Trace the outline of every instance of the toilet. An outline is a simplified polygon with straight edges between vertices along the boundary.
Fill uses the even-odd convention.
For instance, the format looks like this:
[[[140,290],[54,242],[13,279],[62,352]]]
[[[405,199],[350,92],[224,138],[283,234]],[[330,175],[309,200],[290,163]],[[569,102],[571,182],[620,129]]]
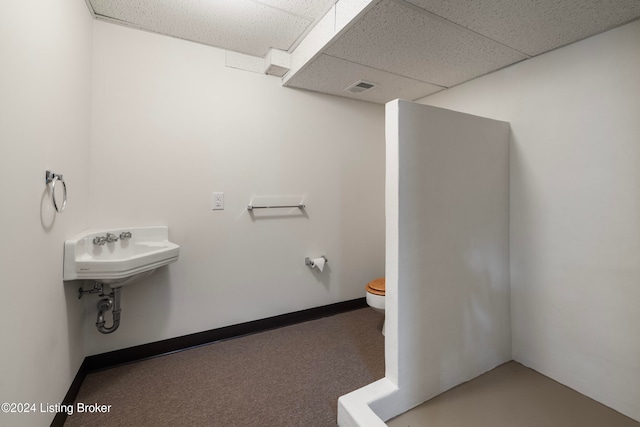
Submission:
[[[366,300],[367,304],[376,310],[384,315],[385,309],[385,279],[384,277],[378,278],[370,282],[366,286]],[[383,325],[382,330],[382,334],[385,335],[385,327],[386,319]]]

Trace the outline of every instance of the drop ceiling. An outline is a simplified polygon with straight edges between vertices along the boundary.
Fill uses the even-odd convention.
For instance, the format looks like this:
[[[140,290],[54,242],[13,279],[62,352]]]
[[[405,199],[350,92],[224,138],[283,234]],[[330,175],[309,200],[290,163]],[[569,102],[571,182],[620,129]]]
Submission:
[[[258,58],[266,57],[273,48],[289,53],[294,64],[283,80],[283,85],[383,104],[395,98],[414,100],[559,47],[624,24],[640,17],[640,0],[316,0],[87,0],[96,18],[107,21],[207,44]],[[344,90],[359,80],[375,83],[375,87],[361,93],[354,93]]]
[[[337,0],[87,0],[96,19],[102,20],[214,46],[233,51],[255,56],[265,56],[271,47],[286,51],[292,48],[301,36],[312,27],[316,20],[322,17]]]

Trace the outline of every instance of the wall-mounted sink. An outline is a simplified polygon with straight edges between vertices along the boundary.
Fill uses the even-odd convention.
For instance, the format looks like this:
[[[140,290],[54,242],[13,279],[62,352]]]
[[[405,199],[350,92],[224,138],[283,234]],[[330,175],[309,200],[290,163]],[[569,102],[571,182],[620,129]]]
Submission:
[[[63,277],[64,281],[73,280],[94,280],[108,285],[113,288],[127,285],[149,275],[159,267],[177,261],[179,254],[179,246],[168,240],[168,226],[153,226],[151,227],[134,227],[104,230],[88,230],[65,242],[64,255]]]

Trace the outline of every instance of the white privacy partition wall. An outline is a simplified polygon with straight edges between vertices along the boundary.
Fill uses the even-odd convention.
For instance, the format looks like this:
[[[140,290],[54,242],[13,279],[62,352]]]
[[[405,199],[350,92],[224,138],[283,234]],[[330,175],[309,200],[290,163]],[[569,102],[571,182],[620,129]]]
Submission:
[[[386,378],[340,398],[338,420],[340,427],[355,426],[373,427],[463,382],[471,379],[511,359],[509,264],[509,123],[502,122],[396,99],[386,105],[386,350]]]

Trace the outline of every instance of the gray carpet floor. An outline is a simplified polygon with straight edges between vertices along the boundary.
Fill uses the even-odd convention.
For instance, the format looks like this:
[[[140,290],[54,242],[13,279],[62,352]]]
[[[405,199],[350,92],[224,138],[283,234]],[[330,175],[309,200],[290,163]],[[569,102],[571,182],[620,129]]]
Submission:
[[[304,426],[309,427],[336,426],[338,397],[384,377],[384,339],[381,333],[383,317],[369,307],[350,312],[191,349],[90,374],[86,378],[81,387],[76,402],[112,405],[108,414],[75,413],[67,418],[65,427],[88,426],[157,426],[270,427]]]

